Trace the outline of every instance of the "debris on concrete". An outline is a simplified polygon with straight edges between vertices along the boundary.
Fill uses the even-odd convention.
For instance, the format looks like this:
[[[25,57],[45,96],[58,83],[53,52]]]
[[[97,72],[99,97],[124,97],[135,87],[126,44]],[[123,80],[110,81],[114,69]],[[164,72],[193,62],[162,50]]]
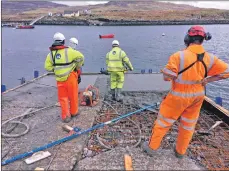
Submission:
[[[197,166],[194,162],[187,157],[186,157],[182,159],[177,159],[174,155],[172,150],[163,150],[158,152],[154,157],[150,157],[145,153],[143,152],[141,148],[128,148],[131,152],[132,162],[133,166],[133,170],[201,170],[202,168]],[[77,166],[76,166],[75,170],[125,170],[123,158],[124,154],[126,154],[128,149],[124,148],[117,147],[107,152],[102,153],[92,158],[86,158],[78,162]]]

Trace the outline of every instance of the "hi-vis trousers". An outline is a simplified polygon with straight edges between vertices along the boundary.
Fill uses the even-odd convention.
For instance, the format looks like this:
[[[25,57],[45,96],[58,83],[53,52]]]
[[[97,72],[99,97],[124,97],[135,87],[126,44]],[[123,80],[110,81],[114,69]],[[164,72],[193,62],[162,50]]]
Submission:
[[[71,72],[67,80],[62,82],[57,81],[58,93],[58,99],[60,103],[62,112],[62,116],[61,114],[63,120],[68,116],[70,117],[76,115],[78,112],[78,76],[76,72]],[[69,101],[70,103],[70,113],[69,110]]]
[[[178,135],[176,145],[176,152],[182,155],[185,154],[189,144],[192,138],[195,128],[195,126],[199,117],[200,110],[204,99],[203,95],[195,97],[180,97],[169,93],[166,98],[162,101],[158,115],[158,117],[154,124],[155,124],[153,129],[152,130],[152,134],[149,143],[150,148],[154,150],[155,150],[159,148],[162,140],[165,135],[175,121],[180,117],[180,123]]]
[[[110,84],[111,89],[115,89],[117,88],[122,89],[124,84],[124,72],[110,72],[110,82],[111,86]]]

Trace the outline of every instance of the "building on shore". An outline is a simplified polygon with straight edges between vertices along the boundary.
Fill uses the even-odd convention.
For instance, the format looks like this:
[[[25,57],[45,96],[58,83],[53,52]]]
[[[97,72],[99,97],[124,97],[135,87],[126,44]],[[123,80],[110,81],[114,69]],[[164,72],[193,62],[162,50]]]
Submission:
[[[64,11],[64,12],[63,16],[66,17],[79,17],[80,13],[79,15],[79,11]]]

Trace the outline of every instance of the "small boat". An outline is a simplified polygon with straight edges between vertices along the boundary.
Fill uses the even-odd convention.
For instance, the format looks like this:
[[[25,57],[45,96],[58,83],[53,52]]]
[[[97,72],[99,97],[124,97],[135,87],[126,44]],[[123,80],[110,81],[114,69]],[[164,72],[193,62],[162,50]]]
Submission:
[[[107,35],[99,35],[99,38],[114,38],[114,34],[109,34]]]
[[[16,26],[16,29],[34,29],[34,26],[32,25],[20,25]]]
[[[165,36],[165,33],[163,33],[162,36]]]

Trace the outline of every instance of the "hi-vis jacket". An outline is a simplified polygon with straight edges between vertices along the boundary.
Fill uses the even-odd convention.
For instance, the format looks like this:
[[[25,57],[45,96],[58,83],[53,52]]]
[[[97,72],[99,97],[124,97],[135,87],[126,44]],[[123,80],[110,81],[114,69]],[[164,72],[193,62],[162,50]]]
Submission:
[[[106,58],[106,60],[107,70],[112,72],[116,72],[121,71],[121,72],[125,70],[125,66],[126,64],[128,68],[132,70],[133,70],[133,67],[126,54],[122,49],[118,47],[114,47],[111,51],[107,53]]]
[[[69,48],[65,46],[56,46],[50,48],[51,52],[47,55],[45,63],[45,69],[48,71],[54,71],[56,78],[57,81],[66,81],[70,73],[79,69],[83,65],[84,61],[84,57],[82,53],[71,48]]]
[[[197,60],[197,54],[205,53],[203,60],[207,67],[207,76],[213,76],[217,75],[220,77],[224,78],[228,78],[229,76],[229,65],[224,62],[212,54],[205,51],[202,45],[192,45],[188,47],[185,50],[177,52],[171,56],[168,63],[162,71],[164,74],[169,75],[175,76],[177,79],[173,80],[172,83],[172,89],[170,93],[176,96],[185,97],[193,97],[197,96],[204,95],[204,88],[200,83],[200,82],[204,77],[205,73],[205,69],[202,63],[200,62],[195,63],[193,66],[184,72],[178,75],[178,72],[182,70]]]

